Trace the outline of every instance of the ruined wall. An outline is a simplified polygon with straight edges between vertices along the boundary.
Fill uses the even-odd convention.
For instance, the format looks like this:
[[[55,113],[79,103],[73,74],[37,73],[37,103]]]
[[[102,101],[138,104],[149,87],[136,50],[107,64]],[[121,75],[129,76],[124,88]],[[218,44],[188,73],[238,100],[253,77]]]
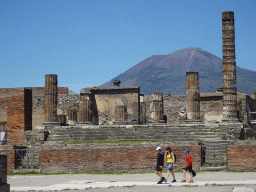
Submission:
[[[197,145],[191,145],[184,143],[182,144],[168,143],[140,144],[118,144],[98,145],[94,144],[93,146],[87,145],[70,145],[46,146],[40,150],[39,155],[40,168],[42,172],[71,172],[78,171],[76,172],[87,171],[154,171],[156,163],[157,152],[156,147],[160,145],[164,150],[167,146],[171,146],[177,157],[177,161],[175,169],[179,169],[185,166],[185,158],[186,154],[182,152],[187,148],[190,149],[193,160],[193,168],[198,170],[201,165],[201,146]],[[164,169],[166,169],[166,160],[165,165]]]
[[[245,142],[240,142],[235,145],[228,145],[227,150],[228,161],[228,165],[229,169],[234,170],[256,170],[256,142],[248,143],[248,144]]]
[[[138,123],[139,121],[139,113],[140,91],[139,87],[107,87],[103,88],[97,87],[98,88],[94,88],[95,99],[99,117],[99,124],[112,124],[115,120],[115,107],[118,105],[122,105],[127,106],[127,121],[130,122]]]
[[[7,155],[7,172],[11,172],[15,170],[15,149],[14,151],[13,146],[2,145],[1,147],[0,145],[0,155]]]
[[[7,140],[8,144],[21,144],[24,142],[25,136],[24,131],[25,133],[25,107],[24,88],[18,88],[16,89],[0,89],[0,102],[4,107],[6,111],[7,117]]]

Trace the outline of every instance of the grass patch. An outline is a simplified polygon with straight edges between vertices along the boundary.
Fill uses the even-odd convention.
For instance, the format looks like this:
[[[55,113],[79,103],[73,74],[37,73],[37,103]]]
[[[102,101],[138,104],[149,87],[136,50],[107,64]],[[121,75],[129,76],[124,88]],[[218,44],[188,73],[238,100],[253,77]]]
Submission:
[[[198,187],[198,185],[183,185],[183,187]]]

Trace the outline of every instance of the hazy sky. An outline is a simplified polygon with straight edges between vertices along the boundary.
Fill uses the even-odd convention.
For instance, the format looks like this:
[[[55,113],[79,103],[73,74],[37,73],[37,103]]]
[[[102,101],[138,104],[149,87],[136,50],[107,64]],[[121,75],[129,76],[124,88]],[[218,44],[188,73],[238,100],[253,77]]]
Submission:
[[[186,47],[199,47],[222,58],[222,11],[235,11],[236,58],[237,66],[256,71],[256,0],[123,0],[0,0],[0,71],[0,88],[27,87],[44,87],[44,74],[58,74],[58,86],[64,86],[79,94],[81,88],[100,85],[124,72],[143,60],[153,55],[165,55]]]

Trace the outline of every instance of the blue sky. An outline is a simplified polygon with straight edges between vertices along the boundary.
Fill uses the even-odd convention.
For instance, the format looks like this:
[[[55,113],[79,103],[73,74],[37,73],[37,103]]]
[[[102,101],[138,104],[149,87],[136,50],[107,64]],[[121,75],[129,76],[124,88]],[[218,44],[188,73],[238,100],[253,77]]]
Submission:
[[[236,57],[237,66],[256,71],[256,0],[146,0],[0,0],[0,71],[0,88],[27,87],[44,87],[44,74],[57,74],[59,86],[64,86],[77,93],[84,87],[97,86],[106,82],[129,69],[141,61],[153,55],[165,55],[186,47],[199,47],[217,56],[222,58],[222,25],[221,20],[223,11],[235,11]]]

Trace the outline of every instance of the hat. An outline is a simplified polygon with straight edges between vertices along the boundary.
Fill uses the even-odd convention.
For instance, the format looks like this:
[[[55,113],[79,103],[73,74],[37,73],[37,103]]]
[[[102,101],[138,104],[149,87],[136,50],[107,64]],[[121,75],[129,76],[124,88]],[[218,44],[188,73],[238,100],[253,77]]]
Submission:
[[[184,152],[190,152],[189,149],[185,149]]]
[[[156,150],[161,150],[161,147],[157,147]]]

